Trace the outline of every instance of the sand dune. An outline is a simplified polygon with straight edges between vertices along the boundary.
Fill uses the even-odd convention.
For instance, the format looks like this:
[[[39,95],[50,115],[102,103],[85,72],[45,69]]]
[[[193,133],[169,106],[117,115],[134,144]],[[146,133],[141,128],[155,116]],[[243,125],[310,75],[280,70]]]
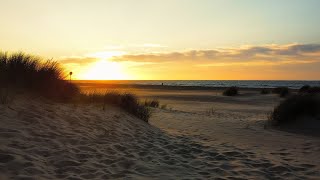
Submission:
[[[20,97],[8,106],[0,105],[0,170],[2,179],[167,179],[318,179],[320,170],[319,154],[320,150],[320,142],[319,138],[292,134],[274,130],[264,130],[262,122],[265,118],[266,109],[271,108],[272,102],[268,106],[221,102],[181,101],[166,98],[162,99],[173,109],[153,109],[153,114],[150,125],[114,107],[109,107],[104,110],[100,106],[89,105],[60,104],[41,99]],[[274,97],[270,96],[263,100],[270,102]],[[208,111],[208,107],[212,107],[214,111]],[[262,99],[255,100],[261,104]],[[240,97],[239,101],[246,101]]]

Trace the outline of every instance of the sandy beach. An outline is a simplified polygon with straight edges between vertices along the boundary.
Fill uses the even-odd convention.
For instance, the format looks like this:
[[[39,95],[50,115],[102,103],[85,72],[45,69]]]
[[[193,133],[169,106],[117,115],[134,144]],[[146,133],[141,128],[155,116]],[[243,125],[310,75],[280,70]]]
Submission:
[[[320,180],[320,20],[320,0],[200,0],[141,0],[137,1],[121,0],[0,0],[0,180],[174,180]]]
[[[15,97],[12,103],[6,106],[0,104],[1,132],[0,140],[1,144],[0,163],[1,179],[318,179],[320,175],[320,137],[287,132],[265,127],[268,114],[276,104],[280,102],[280,98],[275,95],[260,95],[258,91],[253,89],[242,90],[240,95],[236,97],[226,97],[221,95],[221,90],[187,90],[136,88],[116,88],[120,91],[129,91],[134,93],[142,99],[158,99],[165,108],[152,108],[152,114],[149,124],[115,107],[108,106],[104,111],[99,105],[67,104],[54,103],[40,98]]]

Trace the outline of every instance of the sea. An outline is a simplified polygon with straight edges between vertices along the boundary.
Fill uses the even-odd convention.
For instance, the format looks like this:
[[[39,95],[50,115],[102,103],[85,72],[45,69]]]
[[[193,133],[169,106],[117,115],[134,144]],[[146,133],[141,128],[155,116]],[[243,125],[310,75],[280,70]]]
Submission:
[[[320,86],[320,79],[319,81],[299,80],[116,80],[114,81],[94,81],[97,82],[102,83],[123,84],[127,84],[150,85],[154,85],[177,86],[188,86],[211,87],[226,87],[235,86],[245,88],[267,88],[284,87],[288,87],[292,89],[298,89],[305,85],[314,86]]]

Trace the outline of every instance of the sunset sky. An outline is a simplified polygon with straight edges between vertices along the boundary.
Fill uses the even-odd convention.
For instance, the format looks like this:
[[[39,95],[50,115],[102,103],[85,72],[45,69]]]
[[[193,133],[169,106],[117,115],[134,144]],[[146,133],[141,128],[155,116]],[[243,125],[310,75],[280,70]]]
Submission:
[[[314,0],[0,0],[0,50],[12,52],[20,51],[59,61],[69,71],[73,71],[76,79],[194,79],[198,80],[245,79],[320,80],[320,0]]]

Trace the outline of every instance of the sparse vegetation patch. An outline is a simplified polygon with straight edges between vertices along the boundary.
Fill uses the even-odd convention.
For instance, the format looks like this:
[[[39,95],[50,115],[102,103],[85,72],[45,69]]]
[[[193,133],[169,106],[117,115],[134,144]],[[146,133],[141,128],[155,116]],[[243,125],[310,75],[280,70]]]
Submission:
[[[272,92],[268,89],[265,88],[261,89],[260,94],[270,94]]]
[[[299,89],[299,93],[302,94],[310,93],[312,94],[316,93],[320,93],[320,87],[314,86],[312,87],[308,85],[306,85],[304,86]]]
[[[117,92],[113,92],[99,93],[95,92],[87,93],[80,93],[78,97],[74,99],[76,102],[81,103],[92,103],[101,104],[104,110],[107,104],[117,106],[132,114],[141,119],[147,122],[148,122],[149,118],[150,118],[151,112],[148,107],[143,104],[139,103],[138,99],[135,95],[128,93],[121,94]]]
[[[277,94],[281,97],[285,97],[289,95],[290,93],[289,88],[287,87],[276,87],[278,88],[274,88],[272,91],[273,94]]]
[[[228,87],[227,89],[223,91],[223,95],[226,96],[235,96],[239,94],[239,88],[235,86],[231,86],[233,87]]]
[[[275,125],[279,125],[286,124],[294,122],[300,118],[301,117],[312,117],[319,118],[320,112],[320,99],[319,95],[315,94],[297,94],[299,95],[295,95],[291,96],[283,101],[276,107],[274,109],[269,118],[270,122]]]

